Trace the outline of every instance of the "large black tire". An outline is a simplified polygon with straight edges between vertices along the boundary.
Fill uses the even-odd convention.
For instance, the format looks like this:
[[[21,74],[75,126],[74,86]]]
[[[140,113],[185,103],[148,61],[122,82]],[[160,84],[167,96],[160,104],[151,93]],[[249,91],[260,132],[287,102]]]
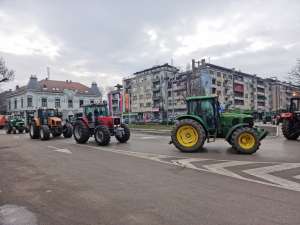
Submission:
[[[173,129],[171,133],[171,138],[174,145],[181,151],[187,153],[195,152],[200,150],[203,146],[206,139],[206,133],[202,125],[197,122],[194,120],[189,119],[185,119],[178,122]]]
[[[282,126],[282,132],[286,139],[291,140],[297,140],[300,134],[298,133],[300,132],[296,132],[296,131],[293,127],[293,125],[291,121],[289,120],[284,120]]]
[[[122,136],[120,136],[116,134],[115,136],[117,140],[121,143],[126,143],[130,138],[130,130],[126,124],[121,124],[121,128],[125,129],[124,130],[124,132]]]
[[[71,138],[73,133],[73,128],[71,124],[67,123],[63,126],[63,136],[66,138]]]
[[[109,129],[105,126],[98,126],[95,128],[94,137],[95,137],[95,141],[96,141],[98,145],[105,146],[109,144],[110,142],[110,135],[111,137]]]
[[[29,131],[29,129],[27,125],[25,128],[25,132],[28,133]]]
[[[15,134],[17,133],[17,128],[16,127],[12,127],[12,133]]]
[[[246,154],[252,154],[256,152],[259,149],[260,143],[256,133],[254,129],[250,127],[241,127],[243,128],[239,128],[232,133],[231,139],[232,147],[238,151],[239,153]]]
[[[53,137],[57,137],[61,136],[62,132],[61,130],[53,129],[52,132]]]
[[[40,130],[40,139],[44,141],[45,140],[49,140],[50,138],[50,130],[48,126],[46,125],[41,125]]]
[[[21,133],[23,133],[25,129],[24,127],[20,127],[19,129],[18,127],[18,132]]]
[[[34,124],[36,123],[33,123],[29,125],[29,134],[32,140],[33,139],[38,139],[40,136],[39,128]]]
[[[90,136],[90,132],[89,128],[85,126],[85,124],[81,121],[76,121],[74,125],[73,130],[74,139],[75,139],[77,143],[83,144],[87,142]]]

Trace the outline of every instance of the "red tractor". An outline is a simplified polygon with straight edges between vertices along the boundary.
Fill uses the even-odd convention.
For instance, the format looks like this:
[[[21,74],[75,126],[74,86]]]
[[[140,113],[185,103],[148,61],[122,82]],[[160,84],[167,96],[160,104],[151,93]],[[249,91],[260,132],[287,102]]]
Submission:
[[[282,127],[282,131],[284,136],[289,140],[297,140],[300,135],[300,95],[299,97],[295,97],[291,98],[290,102],[290,106],[288,112],[284,113],[281,114],[281,118],[283,122]]]
[[[77,143],[81,144],[86,143],[91,136],[94,136],[95,140],[99,145],[104,146],[109,144],[111,136],[115,136],[117,140],[121,143],[125,143],[129,140],[130,136],[130,130],[125,124],[121,123],[121,119],[118,117],[113,117],[108,115],[107,104],[104,103],[100,104],[93,104],[84,106],[84,110],[83,114],[75,119],[73,130],[74,137]]]

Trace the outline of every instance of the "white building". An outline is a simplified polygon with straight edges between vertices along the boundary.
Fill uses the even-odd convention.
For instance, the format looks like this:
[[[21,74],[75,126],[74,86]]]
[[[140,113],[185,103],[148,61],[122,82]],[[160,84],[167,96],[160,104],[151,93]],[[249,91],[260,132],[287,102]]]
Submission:
[[[8,113],[12,113],[15,112],[19,113],[24,114],[42,107],[51,108],[56,108],[63,113],[63,118],[67,118],[69,116],[82,111],[81,106],[92,103],[97,103],[102,101],[102,96],[100,92],[96,83],[92,83],[91,87],[88,87],[78,82],[49,80],[47,79],[39,81],[37,79],[35,76],[31,76],[27,85],[20,87],[16,86],[16,90],[10,91],[7,95],[6,103]]]

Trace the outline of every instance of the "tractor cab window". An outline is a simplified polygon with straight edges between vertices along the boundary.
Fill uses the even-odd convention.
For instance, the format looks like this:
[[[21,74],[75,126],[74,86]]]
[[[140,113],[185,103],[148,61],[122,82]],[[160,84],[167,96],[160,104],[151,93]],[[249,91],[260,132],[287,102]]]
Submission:
[[[215,128],[216,124],[217,116],[216,108],[214,99],[203,99],[205,100],[190,101],[188,104],[188,114],[195,115],[201,117],[205,123],[206,123],[209,128]]]

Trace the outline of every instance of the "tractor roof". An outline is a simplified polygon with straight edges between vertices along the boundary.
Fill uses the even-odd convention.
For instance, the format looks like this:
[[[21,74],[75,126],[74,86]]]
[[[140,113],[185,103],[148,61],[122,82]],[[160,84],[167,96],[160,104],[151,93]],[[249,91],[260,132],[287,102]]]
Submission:
[[[218,97],[215,95],[211,95],[209,96],[197,96],[187,97],[186,99],[187,101],[196,100],[201,100],[214,99]]]

